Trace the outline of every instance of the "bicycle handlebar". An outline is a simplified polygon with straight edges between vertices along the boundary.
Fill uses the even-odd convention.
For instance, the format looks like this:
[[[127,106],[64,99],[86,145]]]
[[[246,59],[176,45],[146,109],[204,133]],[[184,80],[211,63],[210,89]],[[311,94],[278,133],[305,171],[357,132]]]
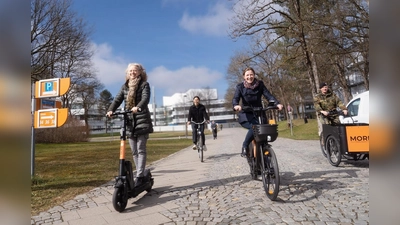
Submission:
[[[204,119],[203,121],[199,123],[192,121],[189,122],[192,123],[199,125],[203,124],[207,121]]]
[[[132,113],[132,110],[128,110],[126,111],[118,111],[114,112],[109,116],[123,115],[125,115],[129,113]]]
[[[278,109],[280,108],[277,106],[267,106],[266,108],[262,107],[255,107],[247,106],[243,106],[241,111],[246,112],[258,112],[271,110]]]
[[[331,110],[329,110],[328,113],[328,115],[326,116],[325,115],[321,113],[321,115],[325,116],[326,117],[332,116],[339,115],[343,115],[344,117],[344,114],[342,110],[339,111],[335,109]]]

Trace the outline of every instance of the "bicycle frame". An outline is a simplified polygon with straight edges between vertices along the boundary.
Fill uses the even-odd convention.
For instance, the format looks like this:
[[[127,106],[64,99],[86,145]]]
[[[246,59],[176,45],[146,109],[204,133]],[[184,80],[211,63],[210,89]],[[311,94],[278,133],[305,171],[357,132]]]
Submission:
[[[270,110],[279,108],[275,106],[268,106],[267,108],[259,107],[244,107],[243,110],[245,111],[247,110],[253,112],[256,117],[257,117],[259,124],[252,127],[255,136],[253,142],[249,146],[253,148],[247,158],[250,168],[251,174],[253,179],[256,180],[258,175],[261,175],[265,192],[266,192],[267,197],[274,201],[276,199],[279,192],[279,188],[280,182],[278,165],[275,153],[272,148],[272,147],[268,142],[274,141],[277,137],[277,125],[266,126],[264,125],[269,125],[268,122],[275,121],[275,117],[273,120],[267,120],[267,117],[263,117],[263,113]]]
[[[203,149],[204,141],[202,137],[202,133],[203,134],[201,130],[202,130],[201,127],[206,122],[205,118],[202,122],[198,123],[197,123],[193,121],[190,122],[198,126],[196,132],[197,133],[197,137],[196,144],[199,155],[200,161],[203,162]]]

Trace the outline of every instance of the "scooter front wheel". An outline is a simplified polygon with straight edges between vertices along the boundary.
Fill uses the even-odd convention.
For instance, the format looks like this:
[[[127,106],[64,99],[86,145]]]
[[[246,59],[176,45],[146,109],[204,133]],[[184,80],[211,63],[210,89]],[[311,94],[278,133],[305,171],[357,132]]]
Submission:
[[[115,188],[112,199],[114,209],[119,212],[120,212],[124,211],[127,205],[128,199],[126,195],[124,193],[124,188]]]

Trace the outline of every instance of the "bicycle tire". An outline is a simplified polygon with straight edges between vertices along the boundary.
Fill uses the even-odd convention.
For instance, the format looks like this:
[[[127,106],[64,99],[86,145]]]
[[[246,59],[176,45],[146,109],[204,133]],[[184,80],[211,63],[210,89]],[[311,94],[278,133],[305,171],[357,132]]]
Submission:
[[[329,136],[327,139],[326,143],[327,155],[328,153],[327,157],[330,164],[337,167],[340,163],[341,162],[342,154],[340,148],[339,142],[336,137],[332,136]]]
[[[270,200],[275,201],[277,198],[279,191],[280,184],[280,180],[279,169],[277,159],[275,153],[271,147],[269,146],[270,147],[265,147],[265,149],[264,150],[262,146],[260,149],[260,153],[261,153],[263,157],[261,157],[262,178],[264,190],[267,196]]]
[[[199,132],[198,135],[198,140],[197,145],[200,161],[201,162],[205,161],[203,159],[203,142],[201,134],[201,132]]]
[[[247,159],[249,166],[250,170],[250,174],[253,180],[257,180],[257,170],[256,157],[255,159],[253,149],[253,145],[251,142],[248,147],[249,152],[248,153]]]
[[[320,138],[320,145],[322,153],[325,158],[327,158],[327,153],[326,149],[325,144],[323,141],[323,133],[321,133]]]

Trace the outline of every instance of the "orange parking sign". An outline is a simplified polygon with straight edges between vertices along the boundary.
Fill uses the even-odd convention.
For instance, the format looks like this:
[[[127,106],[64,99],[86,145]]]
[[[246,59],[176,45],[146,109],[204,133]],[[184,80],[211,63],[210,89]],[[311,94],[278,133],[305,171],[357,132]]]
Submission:
[[[39,98],[58,97],[56,96],[64,95],[68,90],[70,86],[70,78],[52,78],[54,79],[50,79],[40,80],[36,82],[35,83],[35,98]]]
[[[58,108],[54,108],[52,109],[47,109],[35,111],[34,126],[36,128],[53,128],[62,126],[65,122],[66,122],[68,113],[67,108],[57,109]]]

